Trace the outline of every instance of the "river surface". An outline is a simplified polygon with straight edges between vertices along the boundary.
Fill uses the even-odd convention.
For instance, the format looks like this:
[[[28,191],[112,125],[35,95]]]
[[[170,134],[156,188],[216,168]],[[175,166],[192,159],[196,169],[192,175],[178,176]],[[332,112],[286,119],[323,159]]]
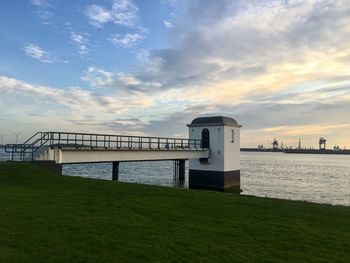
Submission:
[[[273,153],[263,152],[241,152],[241,184],[242,194],[249,195],[296,200],[301,200],[319,203],[350,206],[350,155],[338,155],[296,154]],[[181,183],[173,176],[174,165],[172,161],[158,161],[154,162],[135,162],[121,163],[119,169],[119,181],[175,187],[188,188],[188,171],[186,168],[186,178],[185,182]],[[109,163],[104,164],[72,164],[63,166],[63,174],[70,176],[78,176],[102,179],[111,180],[112,165]]]

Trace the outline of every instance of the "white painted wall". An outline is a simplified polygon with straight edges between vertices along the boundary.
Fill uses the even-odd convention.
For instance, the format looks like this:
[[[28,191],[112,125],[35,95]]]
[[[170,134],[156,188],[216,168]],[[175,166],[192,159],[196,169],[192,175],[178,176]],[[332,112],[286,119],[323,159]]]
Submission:
[[[225,126],[224,129],[224,171],[240,170],[240,128],[236,127]],[[232,141],[232,130],[234,130],[234,140],[232,144]]]
[[[201,139],[202,135],[202,130],[206,128],[209,130],[210,138],[210,155],[209,164],[204,164],[200,163],[199,159],[189,159],[189,169],[199,170],[218,171],[225,171],[240,170],[240,128],[236,127],[228,126],[209,126],[207,127],[189,127],[189,139]],[[234,141],[232,144],[232,130],[234,130]]]

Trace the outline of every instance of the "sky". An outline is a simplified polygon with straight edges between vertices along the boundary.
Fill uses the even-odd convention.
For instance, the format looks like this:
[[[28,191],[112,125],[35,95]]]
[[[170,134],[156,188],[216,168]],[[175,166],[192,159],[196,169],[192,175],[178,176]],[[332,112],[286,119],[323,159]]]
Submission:
[[[223,115],[234,118],[243,126],[241,130],[241,147],[255,147],[259,144],[268,145],[275,138],[287,146],[297,146],[300,137],[304,147],[317,147],[319,137],[326,137],[328,147],[338,146],[350,148],[350,0],[310,0],[306,1],[294,0],[191,0],[79,0],[75,1],[59,0],[7,0],[0,3],[0,132],[4,143],[14,142],[16,133],[21,132],[20,141],[38,131],[61,131],[187,137],[187,123],[199,116]]]

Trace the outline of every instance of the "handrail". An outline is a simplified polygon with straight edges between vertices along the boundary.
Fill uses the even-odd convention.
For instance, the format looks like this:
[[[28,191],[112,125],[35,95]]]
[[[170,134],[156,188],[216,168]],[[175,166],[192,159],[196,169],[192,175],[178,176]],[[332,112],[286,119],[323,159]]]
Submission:
[[[34,147],[36,143],[40,142],[38,141],[42,142],[43,137],[45,137],[48,133],[49,132],[40,132],[38,133],[37,134],[41,133],[39,134],[41,134],[41,137],[40,138],[36,140],[31,144],[26,147],[25,146],[24,144],[24,150],[23,148],[24,152],[27,148]],[[44,136],[43,135],[44,133]],[[32,137],[33,139],[33,136]]]
[[[96,136],[94,135],[103,136],[117,136],[126,137],[141,138],[164,139],[175,140],[173,139],[179,140],[183,139],[184,140],[193,140],[202,141],[198,139],[187,139],[183,138],[167,137],[146,136],[129,135],[111,134],[102,134],[84,133],[64,132],[57,132],[51,131],[46,133],[56,134],[60,134],[59,133],[63,134],[76,135],[91,135]],[[45,133],[46,132],[42,132],[40,133]],[[39,133],[41,132],[37,132]]]
[[[37,135],[42,132],[38,132],[36,133],[24,142],[23,144],[26,144]]]

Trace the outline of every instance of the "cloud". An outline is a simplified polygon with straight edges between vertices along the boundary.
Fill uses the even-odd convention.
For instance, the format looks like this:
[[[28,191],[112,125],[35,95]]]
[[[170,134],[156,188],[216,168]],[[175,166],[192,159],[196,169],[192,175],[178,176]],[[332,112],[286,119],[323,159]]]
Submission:
[[[17,130],[20,127],[27,130],[30,125],[35,129],[39,128],[44,130],[52,129],[56,127],[61,130],[80,130],[82,125],[91,131],[98,131],[102,132],[111,131],[123,127],[132,130],[132,124],[136,124],[141,125],[136,118],[125,118],[126,113],[132,115],[142,108],[145,112],[151,110],[154,104],[152,97],[142,96],[136,92],[129,93],[126,97],[117,92],[109,93],[105,91],[93,91],[77,87],[58,88],[45,86],[35,85],[5,76],[0,76],[0,93],[5,95],[0,97],[0,109],[5,112],[3,118],[16,121]],[[34,116],[32,113],[41,113]]]
[[[30,0],[32,4],[38,7],[45,8],[43,7],[51,6],[50,1],[48,0]]]
[[[53,62],[51,58],[50,57],[50,53],[44,50],[40,47],[34,44],[30,44],[24,47],[24,49],[25,53],[29,56],[40,61],[44,63],[51,63]]]
[[[128,94],[134,92],[145,92],[152,93],[152,91],[157,90],[161,87],[161,83],[148,81],[143,81],[139,79],[133,74],[120,72],[114,73],[94,66],[90,66],[84,73],[84,75],[81,79],[89,83],[93,87],[102,88],[106,88],[120,92]]]
[[[30,97],[40,98],[43,103],[52,103],[73,109],[78,111],[84,110],[82,106],[83,105],[97,108],[109,106],[105,102],[99,106],[98,100],[104,100],[104,97],[90,92],[82,89],[78,87],[73,87],[65,89],[62,89],[44,86],[39,86],[33,85],[11,78],[4,76],[0,76],[0,87],[1,91],[5,92],[10,96],[17,96],[19,100],[21,98],[25,101]],[[113,109],[117,111],[121,109],[118,102],[114,101]]]
[[[173,25],[171,21],[163,21],[165,27],[169,28],[173,28]]]
[[[102,6],[94,4],[87,7],[85,11],[85,15],[89,18],[90,24],[98,28],[102,28],[105,24],[111,22],[118,25],[122,26],[131,27],[135,26],[138,19],[138,14],[139,10],[137,6],[130,0],[114,0],[111,8],[106,8]]]
[[[113,22],[116,24],[127,26],[133,26],[136,22],[138,18],[138,12],[139,10],[137,6],[133,4],[134,3],[130,0],[116,0],[113,5],[112,8],[112,13],[114,18]]]
[[[105,127],[109,123],[116,128],[148,134],[170,135],[179,134],[186,136],[187,130],[184,123],[199,115],[226,115],[234,117],[242,124],[242,146],[255,146],[275,137],[289,143],[297,141],[300,135],[306,144],[317,142],[317,136],[325,136],[333,143],[341,145],[350,144],[349,127],[345,125],[350,113],[350,80],[349,76],[350,48],[348,44],[350,40],[350,7],[345,0],[333,1],[329,0],[291,1],[278,0],[272,1],[253,0],[249,1],[213,1],[209,0],[179,1],[169,1],[176,14],[171,16],[172,31],[167,48],[151,49],[137,51],[137,61],[128,72],[118,72],[95,67],[88,68],[82,79],[93,87],[87,94],[100,105],[122,105],[124,116],[105,116],[98,105],[94,118],[76,117],[71,119],[81,124],[94,122]],[[115,23],[121,26],[136,27],[139,14],[138,8],[129,1],[113,1],[110,6],[93,4],[85,10],[91,24],[99,28]],[[117,35],[115,44],[128,46],[133,41],[131,37],[124,39],[125,35]],[[134,123],[136,128],[119,121],[124,118],[140,120]],[[100,96],[93,95],[96,91]]]
[[[77,45],[79,50],[79,54],[83,56],[84,55],[88,54],[90,50],[89,51],[88,44],[89,40],[88,39],[88,34],[82,34],[72,31],[70,33],[70,39]]]
[[[106,8],[96,5],[92,5],[87,8],[85,13],[88,17],[90,21],[91,24],[96,27],[102,27],[102,25],[108,22],[112,21],[112,17],[110,11],[105,9]]]
[[[109,37],[108,40],[114,45],[119,46],[125,48],[130,48],[135,47],[138,43],[138,42],[144,38],[142,35],[136,33],[132,34],[133,33],[128,33],[123,35],[119,34],[115,34]]]
[[[250,86],[249,89],[255,89],[262,83],[267,87],[272,84],[272,88],[283,88],[293,83],[278,84],[288,75],[295,79],[308,78],[307,73],[315,73],[329,70],[329,63],[332,63],[332,70],[346,71],[340,67],[345,63],[337,61],[349,54],[349,49],[345,44],[349,37],[349,29],[343,25],[348,24],[350,19],[345,14],[349,8],[344,1],[309,1],[305,2],[267,1],[217,1],[194,1],[188,8],[187,15],[176,18],[175,23],[181,25],[182,30],[173,35],[174,43],[172,48],[156,50],[150,50],[147,60],[152,64],[154,70],[150,76],[148,69],[149,65],[145,65],[144,74],[138,74],[139,79],[152,78],[163,83],[168,83],[163,88],[186,87],[190,85],[217,85],[218,81],[230,81],[238,83],[237,79],[244,80],[249,78],[251,82],[245,81],[245,86]],[[230,88],[232,92],[238,90],[238,84],[236,88]]]
[[[105,87],[111,85],[113,82],[114,74],[105,70],[92,66],[91,66],[85,71],[85,75],[82,78],[82,80],[87,81],[91,86],[98,87]]]
[[[86,90],[79,87],[57,88],[44,86],[34,85],[15,79],[4,76],[0,76],[0,91],[5,93],[8,95],[7,99],[14,98],[22,100],[24,107],[26,103],[32,104],[32,97],[38,99],[37,105],[49,103],[52,103],[58,106],[62,106],[67,109],[73,110],[77,112],[84,112],[96,116],[103,113],[110,114],[121,114],[131,110],[136,106],[140,108],[144,107],[148,107],[152,105],[152,102],[147,99],[137,98],[140,94],[129,94],[129,96],[124,97],[120,97],[118,93],[113,94]]]
[[[279,136],[283,136],[296,135],[301,136],[304,134],[321,136],[335,130],[340,129],[350,129],[350,124],[346,123],[332,123],[328,124],[323,124],[315,126],[315,125],[292,126],[285,126],[269,128],[262,129],[262,131],[272,133],[278,134]]]
[[[54,16],[55,15],[53,11],[52,10],[54,7],[51,0],[31,0],[31,2],[36,8],[37,6],[37,15],[41,20],[43,24],[50,24],[51,22],[51,20]]]

